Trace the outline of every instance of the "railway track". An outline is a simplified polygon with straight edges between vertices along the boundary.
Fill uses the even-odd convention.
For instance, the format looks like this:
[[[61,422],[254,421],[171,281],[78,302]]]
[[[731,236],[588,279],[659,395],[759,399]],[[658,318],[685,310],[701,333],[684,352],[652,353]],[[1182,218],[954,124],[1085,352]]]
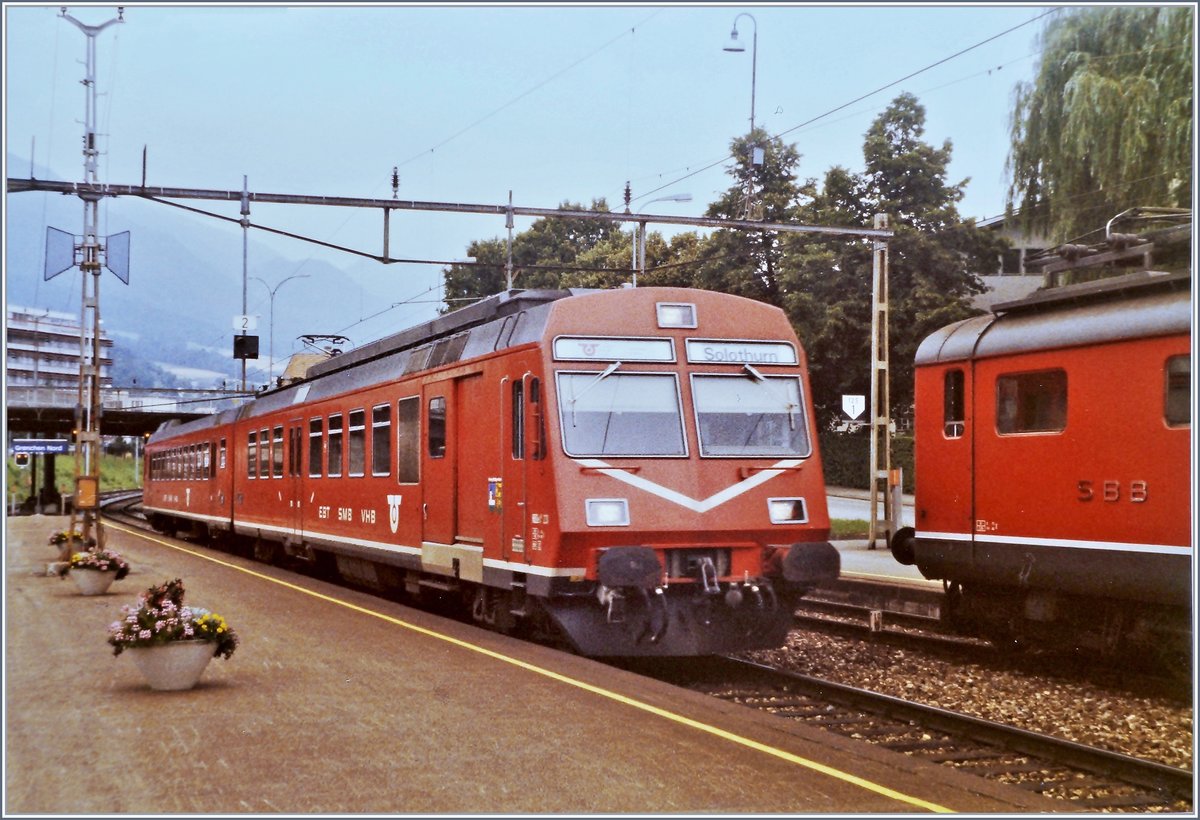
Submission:
[[[681,686],[913,756],[1062,801],[1063,809],[1090,811],[1162,811],[1192,813],[1193,801],[1193,774],[1189,771],[846,685],[729,658],[716,658],[684,666],[634,664],[632,669]]]
[[[951,657],[971,662],[994,663],[1002,659],[1010,665],[1026,668],[1034,675],[1053,667],[1058,673],[1086,679],[1116,677],[1148,687],[1183,692],[1182,683],[1190,694],[1193,678],[1190,666],[1182,669],[1163,665],[1157,657],[1125,653],[1108,661],[1095,652],[1079,653],[1068,647],[1046,647],[998,646],[984,639],[963,635],[952,630],[940,620],[941,592],[928,586],[910,586],[852,577],[843,577],[812,589],[799,604],[795,614],[796,628],[913,650],[941,657]]]

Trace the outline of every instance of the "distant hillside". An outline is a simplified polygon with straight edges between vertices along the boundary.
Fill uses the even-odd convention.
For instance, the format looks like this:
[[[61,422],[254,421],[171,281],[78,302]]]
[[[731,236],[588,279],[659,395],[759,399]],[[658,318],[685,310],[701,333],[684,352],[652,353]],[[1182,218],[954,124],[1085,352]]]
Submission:
[[[240,363],[232,358],[233,316],[242,314],[242,245],[241,228],[128,196],[101,206],[101,233],[107,236],[128,230],[131,234],[131,275],[128,287],[106,271],[100,280],[101,312],[105,328],[115,343],[114,375],[121,384],[136,378],[138,385],[211,387],[226,379],[240,379]],[[78,313],[80,284],[78,268],[64,273],[49,281],[43,281],[46,226],[52,226],[76,235],[82,232],[82,211],[77,197],[28,192],[6,195],[5,285],[8,304]],[[303,263],[304,288],[289,284],[288,299],[277,295],[274,333],[276,372],[280,372],[301,333],[336,333],[342,328],[330,326],[329,300],[354,294],[354,303],[385,304],[385,298],[365,293],[347,271],[357,262],[348,256],[345,268],[314,259]],[[250,245],[251,275],[274,284],[297,272],[297,263],[256,242],[252,232]],[[265,383],[268,360],[268,300],[262,283],[250,282],[249,312],[260,314],[260,360],[247,362],[251,383]],[[8,154],[9,174],[22,177],[29,174],[29,160]],[[43,179],[71,179],[39,167],[34,174]]]

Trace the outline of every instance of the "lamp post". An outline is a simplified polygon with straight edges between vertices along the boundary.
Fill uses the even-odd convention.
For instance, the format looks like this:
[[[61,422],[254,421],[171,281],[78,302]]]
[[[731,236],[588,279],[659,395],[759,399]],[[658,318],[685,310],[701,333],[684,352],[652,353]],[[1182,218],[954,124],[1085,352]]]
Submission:
[[[270,296],[269,331],[269,359],[268,386],[274,381],[273,364],[273,304],[276,292],[288,281],[299,278],[309,278],[308,274],[298,274],[287,277],[281,281],[273,288],[264,280],[259,277],[249,277],[260,282],[268,289]]]
[[[645,254],[646,222],[642,220],[634,224],[633,261],[633,287],[637,286],[637,278],[639,271],[644,272]],[[638,212],[639,216],[651,203],[669,201],[678,202],[689,202],[694,197],[689,193],[680,193],[657,198],[649,201]]]
[[[723,51],[738,53],[746,51],[744,44],[738,40],[737,21],[743,17],[749,18],[754,25],[752,40],[752,89],[751,100],[750,131],[753,132],[755,121],[755,97],[757,48],[757,24],[755,18],[750,13],[739,13],[735,18],[729,43],[724,47]]]

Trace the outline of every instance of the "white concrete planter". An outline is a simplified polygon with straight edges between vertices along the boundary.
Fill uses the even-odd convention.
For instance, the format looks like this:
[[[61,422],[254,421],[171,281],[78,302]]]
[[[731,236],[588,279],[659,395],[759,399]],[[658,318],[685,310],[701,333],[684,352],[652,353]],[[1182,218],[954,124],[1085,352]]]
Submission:
[[[208,663],[214,656],[217,644],[211,641],[183,640],[150,647],[133,647],[126,649],[152,689],[170,691],[191,689],[196,685]]]
[[[89,596],[105,594],[115,579],[116,571],[105,571],[76,567],[69,570],[69,575],[76,585],[81,595]]]

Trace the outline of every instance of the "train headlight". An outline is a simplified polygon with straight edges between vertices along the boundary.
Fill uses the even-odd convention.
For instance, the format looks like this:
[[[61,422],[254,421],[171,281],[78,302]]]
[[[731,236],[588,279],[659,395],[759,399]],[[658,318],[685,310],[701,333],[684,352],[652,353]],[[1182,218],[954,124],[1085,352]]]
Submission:
[[[627,526],[630,524],[627,499],[586,499],[586,521],[589,526]]]
[[[807,516],[805,498],[770,498],[768,502],[769,514],[771,522],[778,524],[807,523]]]

